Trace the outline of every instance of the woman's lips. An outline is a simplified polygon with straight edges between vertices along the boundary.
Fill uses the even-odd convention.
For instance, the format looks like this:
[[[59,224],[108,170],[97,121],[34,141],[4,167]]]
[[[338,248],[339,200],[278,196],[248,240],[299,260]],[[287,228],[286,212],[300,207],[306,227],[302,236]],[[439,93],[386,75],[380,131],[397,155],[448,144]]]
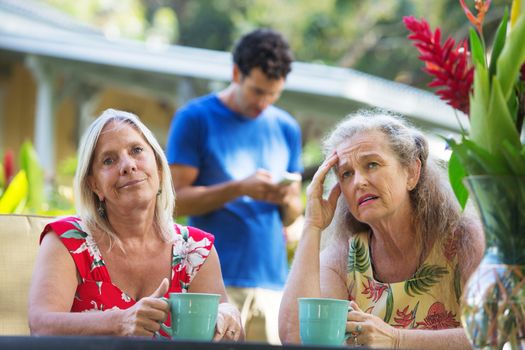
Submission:
[[[134,180],[127,182],[118,188],[120,189],[128,187],[133,186],[142,182],[146,180],[144,179],[136,179],[138,180]]]
[[[371,194],[367,194],[362,196],[358,199],[358,205],[360,206],[366,203],[376,199],[380,197]]]

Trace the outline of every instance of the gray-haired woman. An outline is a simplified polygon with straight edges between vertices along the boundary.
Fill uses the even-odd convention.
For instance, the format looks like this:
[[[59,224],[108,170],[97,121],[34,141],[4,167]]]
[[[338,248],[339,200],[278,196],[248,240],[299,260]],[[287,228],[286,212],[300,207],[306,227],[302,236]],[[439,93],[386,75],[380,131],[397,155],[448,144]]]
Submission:
[[[351,300],[346,330],[353,335],[349,343],[385,348],[452,349],[471,348],[459,322],[459,300],[462,287],[483,255],[484,242],[479,225],[463,216],[446,181],[441,179],[439,169],[429,157],[428,144],[422,133],[410,126],[399,117],[383,112],[363,112],[350,116],[338,125],[325,141],[326,159],[316,173],[308,189],[304,231],[286,287],[280,313],[280,334],[283,342],[299,342],[298,308],[296,298],[301,297],[323,297]],[[323,184],[330,169],[334,170],[337,180],[327,199],[323,199]],[[331,224],[335,232],[319,258],[321,232]]]
[[[227,300],[217,254],[213,245],[214,237],[210,234],[194,228],[175,224],[172,219],[175,197],[169,168],[162,149],[149,129],[132,113],[109,109],[92,123],[85,134],[80,145],[78,166],[75,177],[74,188],[78,216],[61,218],[45,227],[41,237],[41,246],[37,260],[30,293],[29,321],[31,334],[152,336],[161,329],[160,323],[166,322],[169,312],[168,303],[160,298],[175,292],[200,292],[221,294],[215,338],[236,340],[243,336],[239,312]]]

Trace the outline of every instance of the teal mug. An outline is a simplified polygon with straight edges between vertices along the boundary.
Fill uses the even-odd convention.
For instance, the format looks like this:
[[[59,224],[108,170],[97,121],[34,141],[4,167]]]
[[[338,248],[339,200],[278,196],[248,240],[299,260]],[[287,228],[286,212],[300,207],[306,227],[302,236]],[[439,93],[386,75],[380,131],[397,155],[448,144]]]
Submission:
[[[341,346],[350,336],[345,334],[348,313],[349,301],[336,299],[322,298],[298,298],[299,308],[299,314],[300,336],[302,344],[313,345],[324,345]]]
[[[218,312],[218,307],[220,298],[220,294],[194,293],[170,293],[168,298],[162,298],[168,302],[170,308],[171,328],[161,324],[161,328],[173,339],[211,341],[214,335]]]

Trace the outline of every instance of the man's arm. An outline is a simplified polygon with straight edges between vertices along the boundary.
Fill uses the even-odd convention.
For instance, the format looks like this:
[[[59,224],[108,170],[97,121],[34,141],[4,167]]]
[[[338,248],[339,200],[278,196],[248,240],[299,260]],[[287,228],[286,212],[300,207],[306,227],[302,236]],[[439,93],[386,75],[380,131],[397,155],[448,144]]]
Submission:
[[[193,215],[202,215],[222,207],[226,203],[242,195],[241,185],[241,181],[232,181],[210,186],[192,186],[199,173],[198,168],[182,165],[170,165],[171,172],[176,194],[176,216]]]
[[[224,206],[224,204],[241,196],[246,195],[256,200],[268,201],[273,202],[277,192],[281,190],[279,186],[273,183],[271,177],[270,173],[264,170],[258,170],[252,175],[242,180],[235,180],[209,186],[193,186],[199,172],[198,168],[190,166],[175,164],[170,165],[170,167],[173,181],[176,193],[176,216],[191,215],[202,215],[220,208]]]
[[[284,226],[288,226],[292,224],[298,216],[303,213],[303,205],[301,199],[301,181],[296,181],[287,186],[286,194],[280,208],[281,219]]]

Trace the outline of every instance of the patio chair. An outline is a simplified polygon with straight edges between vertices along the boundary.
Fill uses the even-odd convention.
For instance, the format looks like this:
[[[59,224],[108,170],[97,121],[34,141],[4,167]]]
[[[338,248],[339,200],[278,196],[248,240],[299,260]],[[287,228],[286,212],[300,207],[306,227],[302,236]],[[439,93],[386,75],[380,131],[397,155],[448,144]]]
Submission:
[[[53,217],[23,215],[8,215],[0,214],[0,335],[29,335],[28,318],[28,296],[31,278],[39,244],[39,235],[44,227]]]

